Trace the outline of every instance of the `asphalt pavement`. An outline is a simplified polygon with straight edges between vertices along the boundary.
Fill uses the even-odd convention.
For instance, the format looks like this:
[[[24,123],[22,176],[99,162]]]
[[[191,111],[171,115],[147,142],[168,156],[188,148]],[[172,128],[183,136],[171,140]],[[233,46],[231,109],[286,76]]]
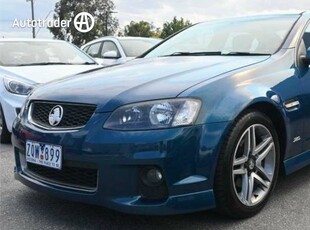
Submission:
[[[34,191],[14,180],[13,173],[14,161],[12,145],[0,145],[0,230],[45,229],[76,229],[141,229],[145,230],[150,229],[176,229],[180,230],[187,229],[219,229],[223,230],[228,229],[268,229],[277,230],[310,229],[310,166],[294,174],[287,177],[281,177],[274,193],[270,201],[264,210],[255,217],[245,220],[235,220],[220,216],[211,211],[206,211],[197,213],[182,215],[157,217],[130,215],[117,212],[100,207],[76,203],[57,199]]]

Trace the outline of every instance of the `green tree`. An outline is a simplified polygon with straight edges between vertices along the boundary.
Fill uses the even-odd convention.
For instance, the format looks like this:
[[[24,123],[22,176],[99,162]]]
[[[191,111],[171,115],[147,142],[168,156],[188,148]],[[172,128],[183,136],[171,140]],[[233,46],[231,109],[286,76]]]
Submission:
[[[79,46],[99,37],[110,34],[114,34],[117,29],[118,25],[118,20],[114,17],[112,15],[115,6],[112,0],[94,0],[90,1],[80,0],[61,0],[55,4],[55,8],[54,19],[67,20],[72,20],[69,27],[64,28],[54,27],[49,28],[49,29],[56,39],[71,40],[74,44]],[[94,16],[95,22],[94,28],[90,31],[86,33],[82,33],[75,29],[73,21],[75,16],[81,12],[87,12]],[[105,29],[108,28],[108,30]]]
[[[144,21],[137,22],[131,21],[131,22],[129,25],[125,26],[124,34],[125,36],[129,36],[148,37],[152,37],[155,35],[156,31],[156,30],[152,23],[151,23]]]
[[[175,33],[193,24],[188,20],[183,19],[182,17],[179,19],[178,20],[175,16],[171,22],[167,22],[163,24],[163,29],[161,34],[161,38],[166,38]]]

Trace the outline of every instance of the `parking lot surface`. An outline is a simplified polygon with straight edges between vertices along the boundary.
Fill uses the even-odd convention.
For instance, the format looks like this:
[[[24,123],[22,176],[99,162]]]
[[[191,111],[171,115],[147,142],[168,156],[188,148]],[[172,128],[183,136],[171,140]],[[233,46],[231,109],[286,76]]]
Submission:
[[[0,230],[29,229],[136,229],[176,229],[180,230],[187,229],[265,229],[310,229],[310,166],[290,176],[281,178],[271,199],[267,206],[261,213],[254,217],[246,220],[235,220],[220,216],[210,211],[207,211],[191,214],[161,217],[140,216],[124,214],[109,210],[104,208],[60,200],[34,191],[14,180],[13,173],[14,161],[12,145],[0,145]]]

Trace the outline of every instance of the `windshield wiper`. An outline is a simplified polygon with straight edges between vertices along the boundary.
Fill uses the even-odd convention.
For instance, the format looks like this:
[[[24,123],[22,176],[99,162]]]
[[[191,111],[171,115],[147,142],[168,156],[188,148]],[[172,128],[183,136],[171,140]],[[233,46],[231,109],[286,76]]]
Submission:
[[[38,63],[34,63],[20,64],[14,65],[15,66],[34,66],[39,65],[37,66],[50,65],[72,65],[72,63],[56,62],[42,62]]]
[[[175,52],[171,54],[160,56],[161,57],[177,56],[202,56],[215,55],[219,55],[223,54],[219,51],[214,51],[216,52]]]
[[[74,63],[58,62],[42,62],[38,63],[34,63],[20,64],[14,65],[15,66],[36,66],[53,65],[88,65],[97,64],[94,62],[90,62]]]
[[[270,54],[264,53],[260,53],[242,52],[231,52],[225,53],[218,51],[214,51],[210,52],[175,52],[171,54],[160,56],[161,57],[178,56],[204,56],[213,55],[230,56],[261,56],[272,55]]]
[[[72,63],[70,64],[77,65],[93,65],[98,63],[94,62],[83,62],[81,63]]]
[[[260,53],[244,52],[229,52],[227,53],[222,53],[222,55],[227,56],[235,56],[233,55],[238,56],[263,56],[270,55],[272,54],[264,53]]]

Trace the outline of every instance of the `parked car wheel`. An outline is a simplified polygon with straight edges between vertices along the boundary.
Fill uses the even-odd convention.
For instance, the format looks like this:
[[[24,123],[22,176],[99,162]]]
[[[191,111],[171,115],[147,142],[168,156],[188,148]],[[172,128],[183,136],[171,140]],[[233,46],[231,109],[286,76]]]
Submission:
[[[280,152],[278,136],[274,127],[270,119],[263,114],[257,111],[249,111],[242,115],[235,123],[231,129],[222,149],[218,162],[215,180],[215,192],[218,210],[222,213],[237,218],[245,218],[250,217],[258,213],[266,204],[275,186],[278,177],[280,157]]]
[[[0,143],[9,143],[11,138],[11,135],[7,128],[4,115],[2,109],[1,105],[0,108]]]

